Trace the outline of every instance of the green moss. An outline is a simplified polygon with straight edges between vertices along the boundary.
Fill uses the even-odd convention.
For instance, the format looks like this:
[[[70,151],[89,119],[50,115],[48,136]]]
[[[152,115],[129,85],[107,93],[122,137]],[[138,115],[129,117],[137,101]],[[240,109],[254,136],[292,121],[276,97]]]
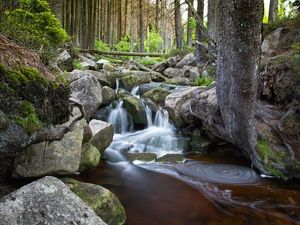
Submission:
[[[74,68],[75,69],[79,70],[83,70],[84,69],[82,65],[81,64],[79,59],[74,59],[72,63]]]
[[[196,79],[195,84],[197,86],[207,86],[209,87],[214,80],[214,79],[208,76],[200,76]]]
[[[170,94],[170,92],[164,89],[160,88],[156,88],[156,89],[151,90],[147,92],[142,96],[145,97],[152,99],[155,102],[160,104],[165,102],[165,98]]]

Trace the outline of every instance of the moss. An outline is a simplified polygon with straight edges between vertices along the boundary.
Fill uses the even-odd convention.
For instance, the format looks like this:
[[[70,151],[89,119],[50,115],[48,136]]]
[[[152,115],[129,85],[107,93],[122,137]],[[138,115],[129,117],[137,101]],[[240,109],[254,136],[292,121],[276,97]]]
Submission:
[[[165,98],[170,94],[170,92],[164,89],[160,88],[156,88],[156,89],[151,90],[147,92],[142,96],[145,97],[152,99],[155,102],[161,104],[163,104],[165,102]]]
[[[74,59],[72,63],[74,68],[75,69],[79,70],[83,70],[84,69],[82,65],[81,64],[81,63],[79,59]]]
[[[201,76],[197,78],[195,82],[195,85],[198,86],[207,86],[209,87],[214,80],[214,79],[208,76]]]

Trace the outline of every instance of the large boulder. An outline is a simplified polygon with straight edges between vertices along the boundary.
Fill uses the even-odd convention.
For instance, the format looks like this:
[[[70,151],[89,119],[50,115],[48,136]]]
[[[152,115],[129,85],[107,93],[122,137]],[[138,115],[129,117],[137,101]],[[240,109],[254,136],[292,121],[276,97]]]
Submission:
[[[102,89],[102,96],[103,100],[102,102],[102,106],[107,106],[115,100],[116,100],[117,96],[117,95],[114,89],[113,89],[109,87],[105,86]]]
[[[56,59],[54,63],[60,70],[65,71],[72,71],[73,67],[73,63],[72,65],[73,60],[72,56],[70,54],[67,50],[63,50],[65,51],[62,51]]]
[[[0,223],[4,225],[31,225],[35,224],[68,225],[72,224],[91,225],[105,225],[101,218],[97,216],[93,210],[88,206],[77,196],[62,182],[56,178],[52,177],[46,177],[29,184],[6,196],[0,200]]]
[[[82,55],[79,55],[80,64],[83,70],[96,70],[97,67],[96,62],[91,59],[88,58]]]
[[[119,200],[113,193],[106,189],[98,185],[87,183],[79,182],[73,179],[63,179],[63,181],[70,189],[73,192],[84,201],[87,205],[93,209],[96,214],[100,217],[109,225],[120,225],[125,224],[126,218],[125,212],[124,208]]]
[[[151,80],[151,72],[144,72],[141,71],[137,72],[133,72],[130,74],[122,77],[120,80],[121,87],[122,87],[127,90],[130,91],[136,86],[138,86],[142,84],[149,83]]]
[[[114,87],[116,82],[116,78],[113,73],[108,72],[104,70],[97,71],[89,70],[84,72],[87,74],[89,74],[93,76],[99,81],[102,86],[107,86],[112,88]]]
[[[27,150],[20,153],[16,158],[14,164],[14,168],[13,175],[16,177],[40,177],[45,175],[60,174],[73,174],[78,171],[81,159],[81,149],[83,137],[83,130],[86,125],[86,121],[83,119],[77,122],[73,130],[65,134],[63,138],[59,141],[45,142],[35,144],[27,148]]]
[[[80,102],[84,107],[86,114],[87,118],[90,118],[100,106],[102,102],[102,91],[100,83],[98,82],[96,78],[90,75],[86,75],[76,80],[70,84],[72,92],[72,98],[73,98]]]
[[[79,171],[84,171],[84,170],[97,167],[100,161],[101,154],[100,153],[96,147],[89,143],[85,143],[82,147],[82,151],[80,165]]]
[[[92,140],[91,138],[90,143],[96,147],[99,151],[102,155],[103,154],[106,148],[112,143],[114,132],[113,125],[109,123],[98,120],[94,120],[94,118],[89,124],[90,127],[92,131],[93,135]]]
[[[165,70],[164,73],[165,76],[171,78],[180,77],[184,77],[184,73],[183,69],[173,68],[169,68]]]
[[[177,64],[182,58],[179,56],[173,56],[175,57],[170,57],[167,61],[167,65],[168,69],[170,67],[175,67]]]
[[[140,126],[142,127],[147,125],[147,117],[146,113],[145,108],[141,100],[135,97],[131,96],[127,96],[123,98],[123,107],[131,116],[133,120],[134,125],[139,127]]]
[[[266,37],[263,42],[261,48],[263,53],[270,56],[276,54],[280,39],[283,30],[282,26],[281,28],[278,28]]]
[[[168,90],[160,88],[157,88],[153,89],[143,94],[143,97],[148,98],[149,98],[155,102],[159,104],[164,104],[165,100],[165,98],[171,93]]]
[[[184,73],[184,77],[185,77],[189,78],[193,83],[200,75],[198,67],[185,66],[183,67]]]
[[[195,55],[193,54],[195,53],[190,53],[186,55],[176,66],[176,68],[183,68],[185,66],[193,66],[193,67],[197,66],[197,60]]]
[[[170,113],[170,117],[175,124],[180,127],[184,124],[184,122],[181,115],[181,108],[185,102],[186,102],[191,99],[199,99],[202,92],[206,90],[205,88],[199,87],[191,87],[181,91],[175,92],[167,96],[165,101],[165,105]]]

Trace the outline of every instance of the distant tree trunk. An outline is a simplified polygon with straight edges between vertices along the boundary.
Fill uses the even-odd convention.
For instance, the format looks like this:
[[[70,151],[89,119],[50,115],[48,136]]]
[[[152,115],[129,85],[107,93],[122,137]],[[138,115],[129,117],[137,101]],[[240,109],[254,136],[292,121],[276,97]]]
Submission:
[[[183,32],[182,28],[181,13],[180,0],[174,0],[175,14],[175,30],[176,48],[179,49],[183,49]]]
[[[268,23],[273,22],[277,20],[278,10],[278,0],[270,0],[269,15]]]
[[[119,4],[116,5],[118,5],[117,7],[117,11],[118,17],[117,15],[118,20],[117,18],[118,25],[117,40],[120,41],[122,37],[122,0],[119,0]]]
[[[159,4],[160,0],[156,0],[155,5],[155,28],[157,32],[159,28]]]
[[[82,0],[81,11],[82,18],[81,19],[81,36],[81,47],[86,49],[88,46],[88,41],[87,37],[88,29],[87,6],[87,0]]]
[[[144,52],[144,30],[143,15],[143,4],[142,0],[139,0],[139,20],[140,36],[140,52]]]
[[[131,5],[130,12],[130,50],[133,51],[133,25],[134,17],[133,2],[135,0],[131,0],[131,4],[129,5]]]
[[[166,50],[167,44],[166,46],[167,41],[166,38],[167,40],[166,31],[166,14],[165,16],[166,12],[166,0],[161,0],[161,35],[163,39],[162,44],[162,51],[160,52],[165,52]]]
[[[204,0],[197,0],[197,12],[198,16],[200,19],[200,21],[196,21],[196,37],[198,42],[203,42],[204,38],[203,35],[204,37],[201,27],[205,27],[203,25],[204,5]],[[198,63],[202,63],[204,61],[203,56],[202,47],[199,45],[197,45],[196,51],[196,55],[197,61]]]
[[[226,1],[219,1],[218,17],[219,23],[219,30],[217,80],[217,95],[218,103],[224,123],[224,127],[226,132],[233,142],[247,152],[252,157],[255,149],[257,140],[256,135],[254,115],[254,111],[256,96],[256,77],[258,69],[261,41],[261,27],[263,4],[262,0],[230,0]]]
[[[49,0],[49,3],[56,17],[62,22],[63,18],[63,1],[59,0]]]
[[[187,32],[187,43],[189,47],[192,47],[192,34],[191,19],[193,18],[192,11],[191,7],[189,5],[188,7],[188,17]],[[191,0],[192,5],[194,5],[194,0]]]
[[[218,0],[209,0],[208,3],[208,13],[207,18],[208,16],[208,22],[207,26],[208,32],[209,37],[215,41],[216,43],[217,41],[217,35],[218,37],[217,28],[217,12]]]
[[[124,21],[125,19],[124,24],[123,36],[127,35],[127,29],[128,15],[128,0],[125,0],[125,7],[124,5],[125,9],[125,18]]]

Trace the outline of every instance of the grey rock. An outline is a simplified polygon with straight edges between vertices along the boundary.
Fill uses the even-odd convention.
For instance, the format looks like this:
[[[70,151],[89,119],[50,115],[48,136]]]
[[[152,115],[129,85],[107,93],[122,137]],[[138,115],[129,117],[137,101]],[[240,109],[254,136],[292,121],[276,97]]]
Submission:
[[[35,144],[29,147],[24,151],[17,156],[14,163],[14,169],[13,173],[14,177],[40,177],[45,175],[60,174],[72,174],[76,173],[79,167],[81,158],[81,149],[83,137],[83,131],[86,124],[85,120],[83,119],[77,122],[73,130],[65,134],[63,138],[59,141],[45,142]]]
[[[96,70],[97,67],[96,62],[88,58],[83,56],[84,55],[79,55],[79,58],[81,62],[80,63],[84,71],[85,70]]]
[[[164,75],[169,78],[180,77],[184,77],[184,73],[183,69],[173,68],[169,68],[164,71]]]
[[[100,153],[96,147],[89,143],[85,143],[82,147],[82,151],[80,165],[79,171],[84,171],[84,170],[97,167],[100,161],[101,154]]]
[[[82,144],[83,143],[85,143],[89,141],[92,137],[93,136],[92,131],[88,124],[84,127],[83,138]]]
[[[263,42],[261,47],[262,53],[266,54],[267,55],[271,55],[275,53],[276,53],[276,49],[278,48],[279,42],[283,29],[281,26],[280,28],[278,28],[266,37]]]
[[[131,116],[133,120],[133,122],[135,126],[146,126],[147,124],[147,118],[145,108],[141,100],[135,97],[131,96],[127,96],[123,98],[123,107]]]
[[[183,160],[185,160],[183,155],[179,154],[167,154],[157,159],[156,161],[160,163],[181,163],[185,161]]]
[[[114,90],[111,88],[106,86],[102,88],[102,98],[103,96],[102,106],[106,106],[113,102],[115,99],[116,101],[117,96],[115,90]]]
[[[112,143],[114,132],[113,125],[109,123],[103,121],[97,120],[92,120],[89,124],[89,125],[91,128],[93,135],[93,136],[90,142],[93,145],[98,149],[101,154],[103,154],[106,148]]]
[[[86,75],[71,83],[70,85],[72,93],[72,98],[73,98],[79,101],[84,107],[86,114],[87,118],[90,118],[100,106],[102,102],[102,91],[100,83],[96,80],[96,78],[90,75]]]
[[[197,66],[197,60],[194,53],[190,53],[186,55],[176,66],[176,68],[183,68],[185,66],[193,66],[193,67]]]
[[[44,178],[29,184],[6,196],[0,200],[0,218],[1,224],[6,225],[10,224],[13,225],[31,225],[35,224],[52,225],[68,225],[72,224],[77,225],[105,225],[101,218],[97,216],[93,210],[88,206],[77,196],[62,182],[56,178],[52,177],[44,177]]]
[[[67,50],[64,50],[64,51],[60,53],[56,60],[56,65],[63,71],[71,71],[73,68],[73,63],[72,65],[73,59],[72,57]]]
[[[9,120],[5,114],[1,111],[0,112],[0,130],[6,130],[8,128],[9,124]]]
[[[122,87],[128,91],[130,91],[136,86],[138,86],[142,84],[149,83],[151,80],[151,72],[136,71],[134,72],[130,72],[132,73],[125,76],[124,76],[120,79],[120,83],[121,87]]]
[[[110,111],[111,110],[107,107],[102,108],[98,109],[92,117],[92,119],[100,120],[102,121],[106,121],[109,115]]]
[[[96,63],[99,69],[103,69],[104,65],[105,64],[109,63],[109,61],[104,59],[101,59],[96,62]]]
[[[127,156],[128,160],[133,161],[137,160],[139,161],[148,162],[155,161],[157,158],[156,154],[152,153],[128,153],[130,152],[126,153],[126,158]]]
[[[160,63],[156,63],[156,64],[152,66],[152,70],[156,72],[158,72],[162,74],[163,74],[164,70],[167,69],[167,63],[165,62],[158,62]]]
[[[168,69],[170,67],[175,67],[177,64],[181,59],[181,57],[179,56],[175,56],[170,58],[167,60],[167,65]]]

